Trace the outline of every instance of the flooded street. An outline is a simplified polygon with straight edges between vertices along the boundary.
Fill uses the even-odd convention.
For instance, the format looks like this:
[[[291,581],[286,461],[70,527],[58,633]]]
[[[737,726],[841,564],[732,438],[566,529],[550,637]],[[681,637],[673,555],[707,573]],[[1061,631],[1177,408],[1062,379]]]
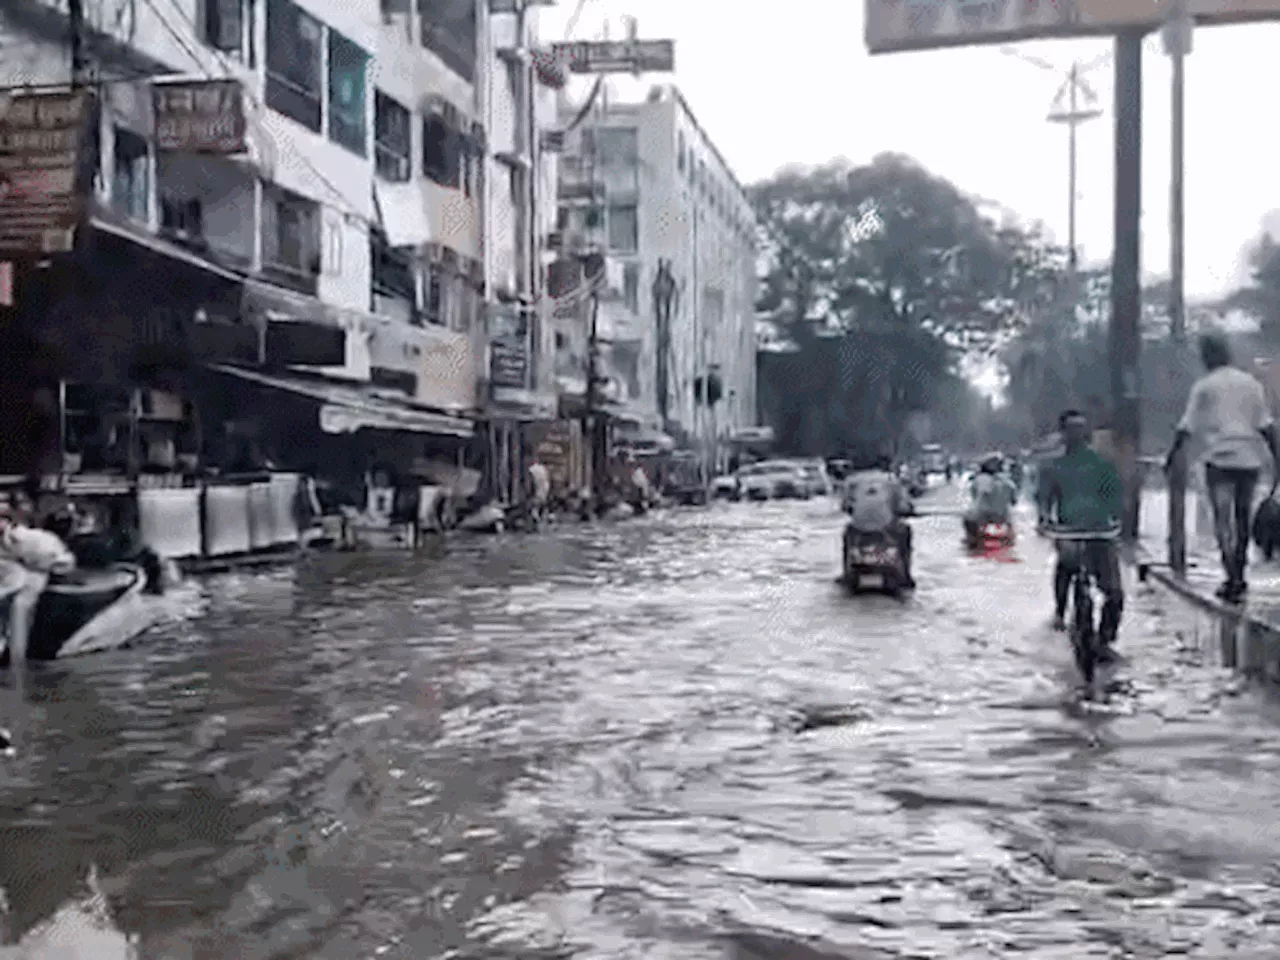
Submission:
[[[319,556],[297,570],[209,580],[207,613],[132,650],[33,668],[0,680],[0,724],[12,728],[17,756],[0,760],[0,877],[7,937],[0,958],[52,960],[64,944],[95,960],[259,960],[365,958],[792,960],[891,958],[1275,957],[1280,949],[1280,710],[1216,664],[1214,630],[1166,597],[1131,583],[1121,641],[1125,686],[1104,710],[1078,708],[1066,638],[1050,633],[1049,549],[1023,521],[1016,563],[962,556],[950,491],[925,498],[916,528],[918,594],[906,601],[847,595],[835,582],[841,519],[831,501],[721,506],[525,537],[457,539],[437,556]]]

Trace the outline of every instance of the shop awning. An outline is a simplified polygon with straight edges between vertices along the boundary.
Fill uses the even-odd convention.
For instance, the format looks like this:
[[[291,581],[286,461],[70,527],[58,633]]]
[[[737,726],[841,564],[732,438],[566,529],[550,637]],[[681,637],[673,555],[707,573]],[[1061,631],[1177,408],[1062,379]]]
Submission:
[[[362,387],[314,377],[288,376],[215,363],[210,369],[248,382],[310,398],[320,403],[319,425],[324,432],[334,434],[352,433],[362,429],[370,429],[419,433],[466,438],[473,436],[474,427],[471,421],[425,410]]]
[[[172,259],[184,262],[227,280],[238,282],[244,282],[244,274],[220,265],[159,236],[95,215],[88,220],[91,228],[132,242],[151,251]]]
[[[247,279],[243,286],[242,309],[245,315],[260,317],[270,321],[293,322],[304,321],[348,330],[359,313],[327,305],[318,299],[275,285]]]

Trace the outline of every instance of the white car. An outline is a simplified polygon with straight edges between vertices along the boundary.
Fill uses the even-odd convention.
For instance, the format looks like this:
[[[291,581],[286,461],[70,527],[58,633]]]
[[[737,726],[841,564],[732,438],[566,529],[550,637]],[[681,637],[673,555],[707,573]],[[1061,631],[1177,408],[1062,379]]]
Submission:
[[[806,479],[811,494],[815,496],[827,496],[833,492],[833,485],[827,470],[825,461],[818,459],[804,460],[799,466]]]
[[[788,498],[810,500],[809,485],[802,471],[794,464],[784,461],[767,461],[742,468],[738,474],[743,494],[748,500],[759,501]]]

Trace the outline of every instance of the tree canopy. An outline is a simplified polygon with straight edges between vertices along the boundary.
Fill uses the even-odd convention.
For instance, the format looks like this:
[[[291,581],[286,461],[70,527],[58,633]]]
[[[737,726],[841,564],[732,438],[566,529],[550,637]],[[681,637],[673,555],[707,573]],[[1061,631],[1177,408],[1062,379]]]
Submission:
[[[792,352],[762,356],[761,402],[780,439],[795,451],[814,454],[869,446],[901,448],[914,413],[933,412],[934,432],[965,429],[957,410],[976,418],[989,409],[959,372],[961,359],[979,352],[995,356],[1060,294],[1063,257],[1034,229],[1024,228],[963,194],[957,187],[904,156],[884,153],[863,167],[840,161],[811,169],[785,171],[754,189],[754,199],[774,238],[760,305],[794,346]]]

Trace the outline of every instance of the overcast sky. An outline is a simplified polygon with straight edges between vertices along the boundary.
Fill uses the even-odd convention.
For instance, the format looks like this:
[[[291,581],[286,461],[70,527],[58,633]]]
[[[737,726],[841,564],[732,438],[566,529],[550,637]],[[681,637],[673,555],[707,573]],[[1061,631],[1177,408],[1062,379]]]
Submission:
[[[574,38],[591,39],[607,18],[617,39],[623,13],[637,15],[641,37],[676,39],[676,82],[738,176],[749,183],[788,163],[820,163],[841,155],[858,163],[886,150],[906,152],[967,191],[1001,202],[1026,219],[1042,219],[1064,243],[1067,235],[1066,128],[1044,120],[1063,78],[989,47],[871,56],[864,49],[860,0],[793,0],[781,6],[716,0],[589,0]],[[1280,44],[1280,24],[1202,28],[1187,66],[1187,285],[1190,295],[1210,295],[1233,287],[1243,276],[1240,253],[1269,211],[1280,208],[1280,134],[1273,107],[1271,58]],[[1144,269],[1153,274],[1168,271],[1169,65],[1154,36],[1144,57]],[[1109,62],[1088,75],[1108,114],[1080,128],[1078,234],[1086,258],[1105,258],[1111,253],[1112,77]],[[1108,41],[1026,42],[1017,49],[1066,69],[1075,58],[1087,63],[1109,50]],[[548,38],[560,39],[576,0],[559,0],[560,6],[543,14]]]

